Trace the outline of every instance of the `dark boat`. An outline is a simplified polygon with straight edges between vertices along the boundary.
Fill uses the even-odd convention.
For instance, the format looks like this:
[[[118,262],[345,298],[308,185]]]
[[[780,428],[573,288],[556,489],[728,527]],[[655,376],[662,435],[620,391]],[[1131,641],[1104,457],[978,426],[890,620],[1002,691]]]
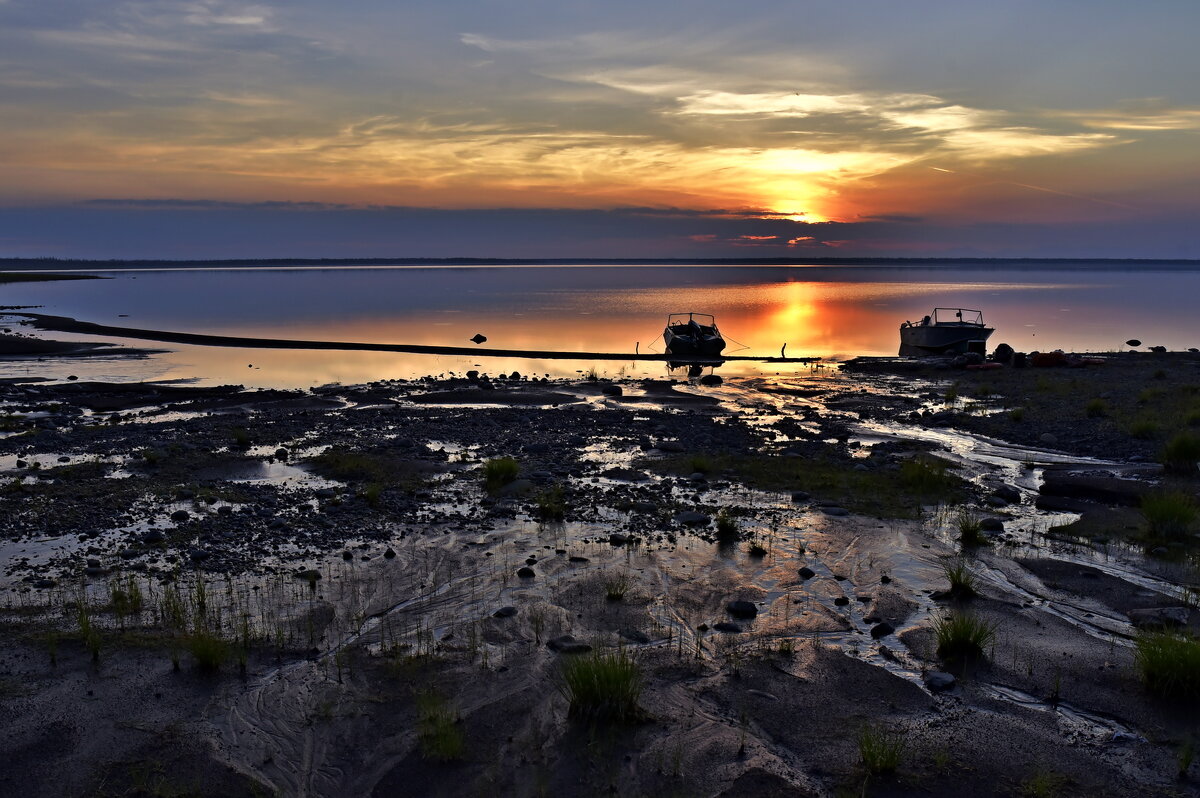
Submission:
[[[975,352],[985,355],[987,339],[995,330],[984,325],[982,311],[960,308],[936,308],[919,322],[905,321],[900,328],[900,356],[924,356]]]
[[[715,319],[712,315],[692,312],[670,314],[664,331],[664,340],[667,354],[688,357],[715,357],[721,353],[726,344],[717,327]]]

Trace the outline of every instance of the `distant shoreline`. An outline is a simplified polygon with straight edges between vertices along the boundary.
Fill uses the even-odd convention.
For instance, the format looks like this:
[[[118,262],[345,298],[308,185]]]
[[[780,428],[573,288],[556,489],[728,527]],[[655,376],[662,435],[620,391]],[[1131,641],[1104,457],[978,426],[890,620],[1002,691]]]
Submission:
[[[0,273],[0,284],[11,283],[36,282],[41,282],[63,280],[72,280],[105,279],[92,275],[79,275],[59,274],[49,273],[45,274],[35,273]]]
[[[1185,270],[1200,269],[1200,259],[1096,259],[1074,258],[827,258],[561,258],[557,259],[483,258],[327,258],[209,259],[176,260],[166,259],[110,259],[0,258],[0,270],[21,272],[60,271],[78,269],[99,270],[197,268],[341,267],[348,266],[378,267],[393,266],[457,267],[636,266],[692,266],[803,267],[844,266],[962,268],[1004,267],[1022,269],[1040,268],[1102,270],[1135,266]],[[7,275],[0,275],[0,282],[13,282],[38,278]]]

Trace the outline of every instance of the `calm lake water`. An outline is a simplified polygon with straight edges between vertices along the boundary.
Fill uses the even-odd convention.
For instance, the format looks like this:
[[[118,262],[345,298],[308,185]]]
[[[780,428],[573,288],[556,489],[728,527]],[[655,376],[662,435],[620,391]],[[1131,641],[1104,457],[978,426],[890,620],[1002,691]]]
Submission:
[[[666,313],[690,310],[713,313],[730,343],[726,353],[777,355],[785,342],[788,355],[833,358],[897,353],[899,323],[920,318],[936,306],[979,308],[996,331],[989,345],[1007,342],[1018,350],[1111,351],[1131,337],[1177,350],[1200,345],[1200,270],[1112,267],[1097,264],[1096,268],[929,267],[591,266],[244,268],[97,271],[105,280],[0,285],[0,305],[43,305],[42,312],[131,327],[278,338],[465,346],[476,332],[488,336],[486,347],[611,352],[662,351],[661,335]],[[363,352],[313,352],[214,348],[127,341],[130,345],[171,350],[149,358],[0,362],[0,374],[60,377],[72,372],[84,379],[197,379],[202,382],[294,387],[466,371],[471,369],[569,377],[593,367],[609,376],[664,376],[666,365],[652,362],[497,359]],[[730,362],[719,370],[724,375],[771,373],[807,367]]]

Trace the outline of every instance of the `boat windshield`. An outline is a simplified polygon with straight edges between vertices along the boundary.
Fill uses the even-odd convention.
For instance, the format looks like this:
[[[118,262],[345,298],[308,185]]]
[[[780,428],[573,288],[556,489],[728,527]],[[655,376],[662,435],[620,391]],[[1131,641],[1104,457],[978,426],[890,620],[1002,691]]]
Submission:
[[[933,312],[933,324],[965,324],[983,326],[982,312],[978,310],[957,308],[935,308]]]
[[[691,312],[679,313],[669,314],[668,319],[668,326],[678,326],[685,325],[694,320],[699,324],[710,327],[715,327],[715,317],[710,314]]]

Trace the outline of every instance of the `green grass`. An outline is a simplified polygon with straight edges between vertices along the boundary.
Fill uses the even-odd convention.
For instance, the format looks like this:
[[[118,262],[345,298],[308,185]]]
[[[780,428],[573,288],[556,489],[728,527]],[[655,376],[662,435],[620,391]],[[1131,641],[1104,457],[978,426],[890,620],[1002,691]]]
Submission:
[[[694,473],[698,472],[706,475],[713,472],[714,466],[712,459],[709,456],[701,454],[698,454],[689,456],[688,465]]]
[[[1085,407],[1085,413],[1088,418],[1101,418],[1109,415],[1109,409],[1105,400],[1098,398],[1094,398],[1087,403]]]
[[[996,624],[985,621],[969,613],[957,612],[950,612],[935,618],[933,628],[937,643],[937,655],[947,661],[963,661],[981,658],[995,640],[997,628]]]
[[[949,592],[952,597],[962,600],[978,595],[976,578],[971,571],[965,558],[958,557],[945,561],[942,566],[943,572],[950,585]]]
[[[906,748],[906,739],[899,733],[888,731],[884,726],[868,725],[862,728],[858,735],[858,744],[861,761],[867,772],[873,775],[892,774],[899,768]]]
[[[629,655],[621,650],[615,652],[569,657],[562,663],[560,690],[569,702],[569,717],[597,723],[628,723],[638,721],[643,716],[638,704],[643,687],[642,670]]]
[[[417,699],[418,719],[418,737],[423,758],[431,760],[445,762],[462,759],[465,748],[465,737],[458,723],[457,712],[443,698],[433,691],[427,691],[420,694]]]
[[[199,669],[203,671],[214,672],[220,669],[221,665],[229,658],[230,648],[228,641],[218,633],[209,630],[205,628],[199,628],[187,637],[187,646]]]
[[[1025,798],[1056,798],[1065,794],[1069,781],[1067,777],[1056,772],[1038,768],[1034,773],[1022,781],[1019,790],[1019,795]]]
[[[712,454],[713,470],[729,473],[745,487],[769,491],[804,490],[859,514],[883,518],[918,518],[922,503],[960,502],[966,497],[965,482],[949,471],[945,462],[929,455],[917,456],[897,470],[882,468],[858,471],[853,468],[862,461],[832,457],[787,457],[771,454]],[[644,467],[685,477],[693,473],[688,457],[680,455],[641,461]]]
[[[1197,465],[1200,460],[1200,438],[1193,432],[1186,430],[1176,434],[1168,441],[1160,455],[1160,461],[1168,472],[1194,476],[1200,475]]]
[[[231,432],[234,448],[245,449],[250,448],[252,441],[249,432],[243,428],[233,428]]]
[[[379,485],[378,491],[395,488],[411,492],[422,486],[429,466],[425,464],[404,460],[392,455],[331,448],[313,458],[309,462],[312,468],[318,475],[347,483],[359,483],[372,490],[371,485]]]
[[[484,465],[484,481],[488,490],[495,490],[514,481],[518,476],[520,469],[518,462],[512,457],[501,457],[486,461]]]
[[[1141,502],[1141,512],[1146,522],[1148,534],[1153,538],[1182,538],[1187,536],[1194,526],[1200,512],[1194,498],[1186,493],[1174,491],[1145,494]]]
[[[959,512],[956,521],[960,541],[964,546],[973,547],[988,545],[991,541],[982,533],[982,520],[978,515],[963,507]]]
[[[1139,419],[1134,421],[1130,424],[1128,429],[1129,433],[1132,437],[1144,440],[1152,439],[1158,436],[1160,432],[1160,427],[1158,423],[1149,419]]]
[[[565,518],[567,506],[564,489],[560,484],[539,493],[536,497],[537,515],[543,520],[559,521]]]
[[[1195,744],[1192,738],[1188,738],[1181,743],[1176,753],[1176,757],[1178,772],[1178,778],[1182,780],[1186,779],[1195,756]]]
[[[716,519],[716,528],[718,537],[725,540],[731,540],[737,537],[738,527],[728,508],[723,508],[718,513]]]
[[[1200,641],[1187,634],[1172,632],[1142,631],[1137,634],[1135,657],[1143,682],[1149,692],[1161,698],[1186,702],[1200,702]]]
[[[1008,414],[1009,419],[1015,423],[1019,423],[1023,421],[1025,416],[1026,410],[1024,407],[1018,407],[1010,410]]]

